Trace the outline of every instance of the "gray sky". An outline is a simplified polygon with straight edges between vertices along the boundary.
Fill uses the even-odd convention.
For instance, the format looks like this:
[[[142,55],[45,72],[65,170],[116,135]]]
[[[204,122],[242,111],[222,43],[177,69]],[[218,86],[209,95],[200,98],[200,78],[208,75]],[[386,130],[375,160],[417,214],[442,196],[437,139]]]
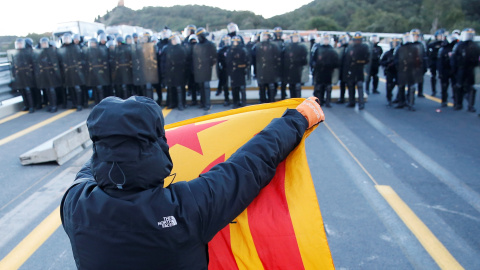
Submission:
[[[72,21],[82,21],[93,22],[98,15],[104,15],[107,10],[112,10],[117,4],[119,0],[40,0],[36,1],[30,0],[23,1],[19,0],[6,0],[2,5],[2,14],[0,17],[0,36],[5,35],[14,35],[21,36],[32,32],[37,33],[51,32],[54,30],[56,23]],[[266,18],[292,11],[312,1],[312,0],[281,1],[277,0],[272,1],[244,0],[196,0],[198,1],[184,0],[167,1],[161,0],[125,0],[125,6],[135,10],[140,9],[146,6],[158,6],[191,5],[196,4],[217,7],[228,10],[248,10],[253,12]]]

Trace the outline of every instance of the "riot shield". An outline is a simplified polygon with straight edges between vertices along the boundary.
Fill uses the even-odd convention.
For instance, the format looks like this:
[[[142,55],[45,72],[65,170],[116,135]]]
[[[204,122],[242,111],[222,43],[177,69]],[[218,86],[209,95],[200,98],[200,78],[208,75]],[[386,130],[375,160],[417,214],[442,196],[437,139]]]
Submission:
[[[332,77],[332,83],[333,85],[337,84],[340,79],[340,72],[341,60],[343,57],[344,49],[343,47],[339,47],[334,49],[338,55],[339,63],[338,67],[333,70]]]
[[[424,72],[426,63],[424,61],[426,52],[422,43],[414,43],[413,50],[411,57],[412,62],[411,64],[412,66],[415,83],[419,83],[423,81]]]
[[[157,84],[159,80],[158,75],[157,65],[156,48],[154,43],[150,42],[150,43],[135,44],[132,49],[132,67],[133,85],[144,85],[148,83]]]
[[[7,53],[8,60],[10,63],[11,68],[12,84],[12,89],[17,89],[34,88],[35,86],[34,74],[32,58],[32,50],[24,49],[20,50],[8,50]]]
[[[35,79],[37,88],[42,89],[49,88],[53,88],[62,86],[62,80],[60,68],[56,48],[52,47],[42,49],[37,49],[33,50],[33,58]]]
[[[193,48],[193,53],[192,57],[193,63],[193,70],[196,83],[207,82],[212,80],[212,73],[214,72],[216,60],[216,49],[215,45],[211,42],[207,42],[203,43],[196,44]]]
[[[86,65],[86,84],[89,86],[105,86],[110,85],[110,78],[109,59],[108,50],[105,46],[101,46],[94,48],[86,48],[84,49]]]
[[[112,83],[117,85],[128,84],[133,84],[132,69],[132,46],[124,44],[126,45],[121,45],[116,47],[112,52],[111,57],[111,69]]]
[[[399,85],[412,85],[418,83],[423,75],[421,53],[420,55],[419,47],[411,43],[404,45],[400,46],[395,52],[397,60],[397,75]]]
[[[165,49],[163,53],[165,58],[164,82],[167,86],[171,87],[172,86],[176,87],[181,86],[186,84],[185,75],[186,61],[187,53],[183,45],[168,45]]]
[[[371,73],[371,69],[373,53],[373,43],[369,42],[365,43],[364,43],[368,48],[369,55],[369,59],[368,63],[364,65],[364,72],[367,78],[369,77]]]
[[[303,72],[304,67],[308,64],[307,58],[308,54],[308,49],[304,44],[296,43],[286,43],[284,48],[283,57],[283,77],[284,83],[293,83],[293,84],[302,82]],[[308,82],[309,73],[307,73],[307,80],[304,82]]]
[[[72,45],[66,46],[58,49],[57,51],[58,53],[60,66],[64,81],[64,85],[67,87],[72,87],[85,84],[84,66],[84,62],[83,55],[81,48],[77,45]]]
[[[265,42],[261,42],[256,45],[256,63],[257,79],[259,84],[263,84],[276,83],[280,81],[281,71],[281,53],[279,47],[271,42],[267,41]]]

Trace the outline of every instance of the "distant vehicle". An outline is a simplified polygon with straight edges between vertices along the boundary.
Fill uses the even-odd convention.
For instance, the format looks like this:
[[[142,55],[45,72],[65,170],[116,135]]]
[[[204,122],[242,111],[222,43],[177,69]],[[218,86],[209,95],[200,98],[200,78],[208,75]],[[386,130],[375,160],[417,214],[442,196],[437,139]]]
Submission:
[[[123,37],[126,35],[131,35],[134,33],[141,34],[147,31],[151,31],[152,30],[142,28],[142,27],[137,26],[125,25],[117,25],[115,26],[107,26],[105,31],[108,35],[112,35],[116,36],[119,35]]]
[[[105,25],[101,23],[89,22],[75,21],[68,22],[58,23],[56,29],[52,33],[53,38],[55,42],[59,43],[59,41],[64,34],[69,33],[73,35],[78,34],[85,37],[97,37],[97,31],[100,30],[106,31]]]

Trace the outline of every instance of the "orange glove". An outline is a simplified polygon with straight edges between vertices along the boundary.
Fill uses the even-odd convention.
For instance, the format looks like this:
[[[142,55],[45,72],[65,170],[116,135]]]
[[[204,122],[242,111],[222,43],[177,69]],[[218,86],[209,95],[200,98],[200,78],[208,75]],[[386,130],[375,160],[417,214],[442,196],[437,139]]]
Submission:
[[[308,129],[317,124],[325,120],[325,117],[323,111],[320,106],[318,98],[313,96],[304,100],[301,104],[296,107],[297,111],[298,111],[306,118],[309,123]]]

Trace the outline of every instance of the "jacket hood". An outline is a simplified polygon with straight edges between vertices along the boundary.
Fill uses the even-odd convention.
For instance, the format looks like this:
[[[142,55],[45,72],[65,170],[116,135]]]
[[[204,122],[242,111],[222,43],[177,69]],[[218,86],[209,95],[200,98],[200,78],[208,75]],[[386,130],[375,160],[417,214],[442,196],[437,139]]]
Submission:
[[[160,107],[155,101],[146,97],[134,96],[125,100],[115,97],[107,97],[93,108],[87,120],[87,125],[93,145],[93,152],[91,166],[94,177],[100,188],[109,194],[119,196],[130,194],[157,187],[163,187],[164,180],[170,173],[173,166],[169,151],[169,147],[166,140],[164,126],[164,118]]]

